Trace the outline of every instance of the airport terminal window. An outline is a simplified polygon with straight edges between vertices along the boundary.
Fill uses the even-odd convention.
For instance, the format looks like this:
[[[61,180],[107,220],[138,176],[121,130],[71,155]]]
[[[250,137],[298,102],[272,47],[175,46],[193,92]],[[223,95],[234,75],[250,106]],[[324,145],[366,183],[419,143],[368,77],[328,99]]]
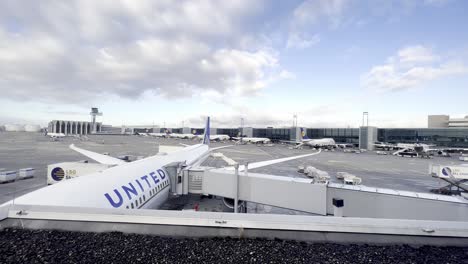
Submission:
[[[141,205],[142,202],[142,198],[140,196],[139,201]]]
[[[135,207],[138,207],[138,200],[135,200]]]
[[[146,198],[144,194],[143,197],[143,201],[146,201]]]
[[[131,203],[131,209],[134,209],[134,205],[135,204]]]

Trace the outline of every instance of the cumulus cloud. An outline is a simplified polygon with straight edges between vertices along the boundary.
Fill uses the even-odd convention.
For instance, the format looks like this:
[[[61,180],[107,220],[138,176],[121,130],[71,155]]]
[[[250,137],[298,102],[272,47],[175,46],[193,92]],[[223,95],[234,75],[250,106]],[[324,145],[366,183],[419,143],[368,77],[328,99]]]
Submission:
[[[438,55],[434,54],[432,50],[423,46],[419,45],[404,48],[398,51],[396,55],[389,58],[385,64],[372,67],[369,71],[361,76],[361,85],[369,89],[382,92],[387,92],[417,88],[429,81],[449,76],[468,73],[468,69],[463,62],[446,58],[442,58]]]
[[[324,22],[333,28],[337,27],[341,24],[342,14],[348,1],[346,0],[306,0],[294,9],[290,23],[290,28],[286,45],[287,48],[292,48],[303,49],[308,48],[316,44],[321,40],[317,33],[311,33],[311,28],[313,28]]]
[[[0,88],[2,95],[13,100],[30,100],[57,101],[71,103],[87,101],[103,94],[117,95],[128,98],[135,98],[148,91],[167,97],[191,96],[206,91],[212,91],[226,95],[242,95],[255,93],[263,89],[271,80],[281,78],[282,69],[275,51],[267,47],[246,48],[239,45],[237,39],[250,32],[247,24],[240,22],[256,14],[261,4],[248,1],[212,1],[208,0],[192,1],[133,1],[129,0],[113,1],[76,0],[72,1],[51,1],[45,2],[6,1],[0,10]]]

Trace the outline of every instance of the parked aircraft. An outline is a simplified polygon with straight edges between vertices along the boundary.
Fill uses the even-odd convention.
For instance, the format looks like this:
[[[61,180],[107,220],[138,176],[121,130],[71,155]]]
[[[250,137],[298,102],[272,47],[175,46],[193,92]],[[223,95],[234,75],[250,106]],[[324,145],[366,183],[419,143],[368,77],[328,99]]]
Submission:
[[[209,136],[211,141],[223,141],[230,140],[231,137],[228,135],[224,135],[220,134],[218,135],[211,135]],[[204,135],[197,135],[198,139],[203,139],[204,137]]]
[[[300,139],[299,144],[295,147],[298,148],[305,146],[308,146],[314,148],[334,148],[336,147],[336,143],[334,139],[330,138],[315,139],[311,139],[307,137],[306,133],[303,128],[300,128],[301,133],[300,134]]]
[[[169,168],[177,167],[176,171],[187,166],[199,166],[209,156],[211,152],[228,146],[210,148],[210,124],[208,116],[202,143],[189,146],[174,152],[163,155],[156,155],[128,163],[116,158],[82,149],[71,145],[70,148],[98,162],[114,166],[107,169],[60,182],[29,193],[6,203],[13,204],[83,207],[105,208],[150,209],[158,208],[168,199],[171,184],[176,184],[170,180],[171,176]],[[250,163],[248,168],[257,168],[295,159],[311,156],[318,153],[312,153],[303,155],[260,162]],[[63,170],[58,168],[51,172],[63,177]]]
[[[48,136],[52,138],[62,138],[66,136],[64,133],[47,133],[46,136]]]
[[[168,134],[166,133],[148,133],[149,136],[156,137],[168,137]]]
[[[171,133],[171,134],[167,135],[172,138],[189,139],[193,139],[197,136],[193,134],[184,134]]]
[[[271,143],[271,140],[269,138],[253,137],[234,137],[233,140],[234,138],[237,142],[235,143],[245,142],[257,144],[258,143],[266,144]]]
[[[384,150],[392,150],[398,147],[396,145],[383,142],[375,142],[374,145],[375,149]]]

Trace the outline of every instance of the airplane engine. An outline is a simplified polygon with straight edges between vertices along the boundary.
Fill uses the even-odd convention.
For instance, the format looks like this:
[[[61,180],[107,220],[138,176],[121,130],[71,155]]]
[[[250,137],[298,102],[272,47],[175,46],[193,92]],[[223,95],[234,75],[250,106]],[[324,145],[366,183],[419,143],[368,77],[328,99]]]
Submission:
[[[230,198],[225,198],[227,197],[223,198],[223,202],[225,206],[231,209],[234,209],[234,199]],[[239,200],[238,203],[238,209],[242,207],[243,205],[244,207],[245,202],[241,200]]]

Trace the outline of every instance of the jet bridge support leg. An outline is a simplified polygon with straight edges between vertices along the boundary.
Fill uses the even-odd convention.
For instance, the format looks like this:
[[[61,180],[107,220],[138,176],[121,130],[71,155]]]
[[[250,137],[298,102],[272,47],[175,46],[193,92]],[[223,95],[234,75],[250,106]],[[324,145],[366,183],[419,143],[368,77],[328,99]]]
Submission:
[[[235,166],[235,189],[234,206],[234,213],[238,213],[238,209],[239,191],[239,165],[238,162]]]

